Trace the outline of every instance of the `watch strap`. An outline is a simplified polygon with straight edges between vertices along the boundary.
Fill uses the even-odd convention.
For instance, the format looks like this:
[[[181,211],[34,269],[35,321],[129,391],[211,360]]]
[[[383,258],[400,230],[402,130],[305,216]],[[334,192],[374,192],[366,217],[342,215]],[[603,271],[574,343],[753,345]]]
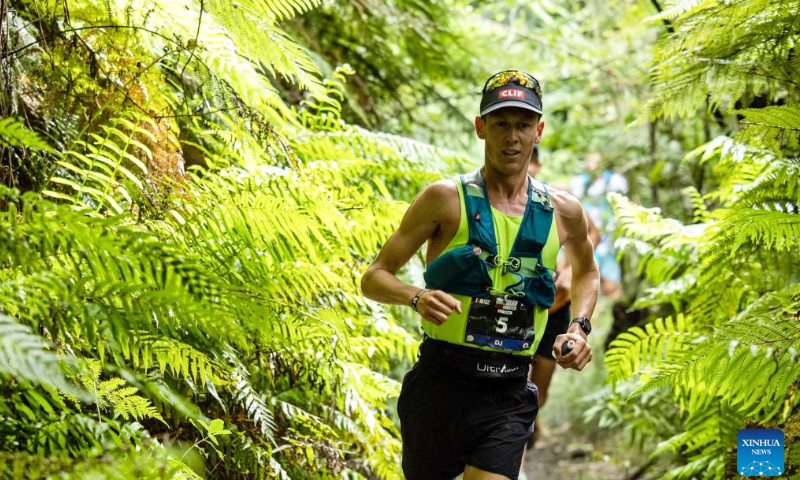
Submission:
[[[421,289],[412,299],[411,304],[412,308],[416,313],[417,309],[417,305],[419,301],[423,294],[429,291],[429,289]]]

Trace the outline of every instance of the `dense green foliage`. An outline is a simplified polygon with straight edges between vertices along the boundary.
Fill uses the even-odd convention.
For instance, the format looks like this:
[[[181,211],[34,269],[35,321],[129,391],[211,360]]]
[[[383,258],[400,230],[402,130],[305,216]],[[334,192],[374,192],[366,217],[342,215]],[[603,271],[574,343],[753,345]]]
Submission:
[[[406,138],[370,132],[340,120],[347,67],[322,76],[310,53],[278,26],[278,22],[310,10],[317,2],[169,2],[86,2],[18,2],[9,13],[13,31],[3,106],[8,117],[0,123],[7,190],[2,191],[0,369],[3,380],[0,404],[0,461],[3,477],[116,478],[399,478],[400,438],[386,402],[399,391],[391,369],[414,356],[416,339],[388,312],[366,302],[357,290],[362,269],[394,226],[403,205],[395,201],[438,177],[426,171],[454,169],[463,159]],[[301,103],[286,102],[276,78],[303,91]]]
[[[646,320],[615,339],[606,357],[610,385],[592,397],[601,427],[624,428],[652,457],[640,467],[654,478],[725,478],[733,475],[735,434],[742,427],[781,427],[787,433],[787,468],[800,469],[800,365],[800,254],[800,102],[799,1],[670,1],[655,15],[652,1],[519,2],[312,0],[69,0],[0,1],[2,52],[0,73],[0,311],[0,478],[305,478],[400,479],[400,443],[393,410],[400,372],[415,358],[418,320],[405,309],[379,307],[358,292],[360,274],[399,220],[407,202],[427,183],[481,159],[471,128],[482,78],[501,68],[524,68],[543,80],[545,109],[544,178],[561,182],[577,171],[582,154],[600,150],[608,165],[630,178],[630,199],[613,195],[626,274],[624,304]]]
[[[658,435],[663,441],[654,455],[673,453],[680,464],[665,474],[665,478],[731,478],[736,475],[735,439],[740,428],[782,428],[786,434],[787,473],[800,473],[800,364],[797,359],[800,336],[800,103],[798,51],[800,3],[748,0],[729,4],[708,1],[676,4],[653,19],[669,19],[674,32],[662,39],[653,58],[654,94],[651,105],[654,116],[690,116],[704,107],[739,115],[741,128],[735,137],[720,136],[690,152],[685,161],[706,164],[720,186],[701,194],[691,186],[683,191],[694,207],[694,220],[686,223],[664,217],[658,208],[643,208],[616,194],[612,198],[619,222],[620,242],[627,254],[639,258],[639,271],[651,287],[636,301],[637,308],[649,307],[655,318],[642,328],[636,327],[616,338],[606,358],[610,381],[616,387],[608,392],[607,402],[629,394],[639,409],[647,405],[649,421],[633,424],[639,435]],[[604,413],[621,421],[630,411],[631,405]],[[649,391],[666,388],[671,394],[654,403]]]

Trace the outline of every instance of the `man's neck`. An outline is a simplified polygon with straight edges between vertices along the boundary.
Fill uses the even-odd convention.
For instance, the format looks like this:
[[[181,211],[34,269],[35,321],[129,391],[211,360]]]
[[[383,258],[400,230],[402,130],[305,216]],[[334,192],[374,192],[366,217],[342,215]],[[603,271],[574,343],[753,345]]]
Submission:
[[[484,166],[481,171],[487,190],[491,193],[492,197],[506,201],[512,202],[522,196],[527,196],[528,184],[528,176],[527,169],[524,169],[519,172],[512,175],[503,175],[496,171]]]

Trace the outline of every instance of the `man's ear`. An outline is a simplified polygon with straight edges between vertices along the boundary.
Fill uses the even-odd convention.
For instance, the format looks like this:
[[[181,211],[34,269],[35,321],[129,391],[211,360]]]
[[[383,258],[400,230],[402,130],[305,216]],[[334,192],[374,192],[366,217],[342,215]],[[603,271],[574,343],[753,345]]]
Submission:
[[[482,117],[476,115],[475,119],[475,123],[476,133],[479,139],[485,139],[485,126],[483,122]]]
[[[537,127],[537,132],[536,137],[534,141],[537,144],[541,142],[543,130],[544,128],[544,121],[540,121]]]

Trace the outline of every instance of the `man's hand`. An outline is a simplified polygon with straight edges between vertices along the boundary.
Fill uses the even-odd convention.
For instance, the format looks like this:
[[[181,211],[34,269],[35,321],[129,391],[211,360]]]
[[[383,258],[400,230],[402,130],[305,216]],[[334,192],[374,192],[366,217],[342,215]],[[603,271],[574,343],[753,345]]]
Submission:
[[[462,313],[461,302],[445,292],[440,290],[431,290],[422,294],[419,298],[417,305],[417,312],[426,320],[437,325],[443,324],[451,313],[455,310],[459,313]]]
[[[554,344],[553,351],[555,357],[559,365],[563,368],[570,368],[580,371],[592,360],[592,349],[586,340],[586,337],[579,324],[573,324],[567,333],[557,336]],[[562,357],[562,346],[568,342],[572,342],[571,349],[568,355]]]

